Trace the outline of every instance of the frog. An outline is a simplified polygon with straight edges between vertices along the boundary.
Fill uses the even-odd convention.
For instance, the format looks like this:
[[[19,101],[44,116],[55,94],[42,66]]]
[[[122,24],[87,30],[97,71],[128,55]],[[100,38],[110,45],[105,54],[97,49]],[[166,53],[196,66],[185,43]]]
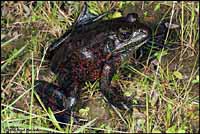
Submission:
[[[88,5],[84,3],[83,9],[73,27],[67,31],[56,42],[49,46],[47,51],[46,58],[49,62],[51,71],[57,75],[58,85],[41,80],[35,80],[35,89],[37,93],[46,107],[50,107],[54,112],[58,112],[55,116],[58,121],[68,123],[75,107],[80,98],[80,94],[84,86],[85,82],[89,81],[92,82],[99,81],[99,85],[100,91],[106,99],[109,104],[123,110],[130,110],[133,106],[132,101],[132,97],[124,95],[123,91],[120,88],[112,86],[111,82],[114,75],[121,64],[132,56],[134,52],[148,42],[151,37],[151,29],[146,25],[140,22],[138,15],[135,13],[130,13],[125,16],[111,19],[103,19],[108,13],[103,13],[102,15],[98,16],[91,14],[88,10]]]

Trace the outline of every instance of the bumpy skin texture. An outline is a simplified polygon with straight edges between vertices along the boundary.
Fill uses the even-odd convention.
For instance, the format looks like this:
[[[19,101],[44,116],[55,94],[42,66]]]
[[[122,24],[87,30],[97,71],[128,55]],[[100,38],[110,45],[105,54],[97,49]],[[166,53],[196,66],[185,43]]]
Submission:
[[[75,28],[68,31],[54,44],[50,46],[47,52],[47,59],[49,60],[51,69],[58,77],[58,86],[44,81],[38,80],[36,82],[36,90],[46,107],[50,107],[54,112],[61,111],[60,113],[55,115],[57,120],[63,122],[70,122],[70,115],[78,99],[85,82],[89,81],[93,82],[99,79],[100,83],[100,90],[107,99],[109,103],[121,109],[129,109],[132,107],[131,98],[124,96],[122,91],[118,88],[111,85],[112,78],[116,71],[123,61],[132,57],[136,51],[137,58],[144,61],[149,56],[147,51],[149,51],[153,41],[157,41],[153,45],[156,46],[155,51],[164,48],[163,42],[166,36],[167,28],[164,23],[158,28],[161,32],[153,38],[151,38],[151,30],[146,26],[138,21],[137,14],[128,14],[127,16],[111,20],[100,20],[88,24],[81,21]]]
[[[149,35],[149,28],[139,22],[135,19],[130,21],[130,17],[134,17],[130,14],[126,17],[113,20],[104,21],[86,26],[79,30],[78,30],[71,34],[70,38],[64,41],[54,54],[51,60],[51,68],[54,73],[58,74],[60,80],[60,86],[63,88],[67,88],[71,90],[80,90],[85,81],[94,81],[100,78],[100,88],[106,97],[110,96],[108,100],[119,98],[123,98],[118,101],[114,101],[114,105],[121,102],[121,100],[127,100],[122,94],[112,90],[110,86],[110,82],[113,75],[118,67],[124,59],[129,58],[132,49],[136,49],[137,46],[142,44],[148,39]],[[67,94],[69,90],[64,90],[65,94]],[[77,91],[75,95],[79,92]]]
[[[53,109],[53,111],[62,110],[71,111],[73,107],[78,100],[81,89],[86,81],[94,82],[96,80],[100,80],[100,91],[104,94],[108,101],[110,103],[119,108],[124,109],[131,108],[131,99],[123,95],[123,92],[119,89],[111,86],[111,81],[114,74],[122,62],[133,55],[133,50],[137,49],[147,42],[150,36],[151,31],[147,26],[139,22],[136,14],[128,14],[127,16],[110,20],[103,20],[87,25],[77,27],[74,31],[70,31],[68,37],[58,46],[54,49],[50,49],[55,46],[50,47],[47,54],[49,58],[51,70],[58,75],[58,79],[59,87],[42,81],[36,81],[36,90],[42,99],[45,105]]]

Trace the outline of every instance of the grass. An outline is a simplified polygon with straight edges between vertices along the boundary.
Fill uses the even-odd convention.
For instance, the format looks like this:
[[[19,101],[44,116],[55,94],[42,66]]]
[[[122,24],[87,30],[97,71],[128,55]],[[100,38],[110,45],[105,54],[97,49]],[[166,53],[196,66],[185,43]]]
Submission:
[[[152,62],[145,60],[142,64],[143,68],[139,69],[133,65],[122,65],[122,70],[124,69],[129,72],[127,81],[123,76],[120,71],[115,75],[114,82],[119,84],[125,91],[134,92],[134,97],[133,102],[136,106],[131,114],[125,111],[121,111],[108,105],[104,100],[99,91],[99,80],[94,83],[86,82],[84,92],[81,96],[83,103],[78,106],[75,114],[82,115],[88,121],[84,124],[80,125],[73,124],[73,120],[68,124],[66,128],[60,128],[52,112],[44,107],[38,96],[34,93],[34,80],[42,77],[46,80],[51,82],[55,81],[55,75],[49,74],[48,65],[44,59],[47,47],[67,30],[75,20],[79,14],[81,7],[80,2],[66,2],[62,6],[63,2],[1,2],[2,9],[1,20],[1,96],[1,132],[49,132],[63,133],[82,132],[116,132],[120,133],[137,132],[164,132],[173,133],[178,132],[182,133],[189,132],[199,132],[199,71],[199,58],[199,2],[181,2],[177,3],[169,2],[89,2],[90,11],[96,14],[100,14],[113,8],[128,12],[137,12],[141,20],[153,27],[157,25],[163,19],[170,19],[172,23],[176,22],[180,25],[180,29],[176,30],[172,36],[169,30],[165,43],[171,42],[180,45],[180,49],[172,51],[160,51],[155,54],[156,59]],[[158,68],[154,69],[155,65]]]

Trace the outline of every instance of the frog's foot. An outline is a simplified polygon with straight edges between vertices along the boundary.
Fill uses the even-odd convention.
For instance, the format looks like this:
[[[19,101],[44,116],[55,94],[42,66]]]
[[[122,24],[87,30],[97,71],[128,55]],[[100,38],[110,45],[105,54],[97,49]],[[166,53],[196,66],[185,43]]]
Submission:
[[[115,10],[108,11],[102,14],[98,15],[94,14],[89,12],[88,2],[84,2],[84,4],[81,12],[80,13],[80,14],[75,23],[75,27],[77,27],[89,24],[90,23],[92,23],[102,19],[107,15],[110,13],[113,13],[114,11]]]
[[[118,88],[110,86],[108,90],[107,88],[107,92],[106,90],[102,90],[104,91],[102,92],[105,96],[108,102],[112,105],[120,109],[125,110],[132,110],[133,106],[132,99],[131,95],[130,97],[126,96],[123,95],[125,94],[123,94],[121,89],[120,88],[119,86]]]
[[[124,94],[120,88],[112,87],[111,83],[112,77],[115,71],[115,68],[113,64],[105,64],[103,68],[103,69],[100,82],[100,87],[101,91],[104,95],[109,103],[110,103],[116,107],[120,109],[131,110],[133,108],[132,97],[128,97],[124,95]]]
[[[71,114],[70,114],[67,112],[61,112],[63,113],[55,114],[56,121],[57,120],[62,128],[65,127],[66,127],[67,124],[65,123],[70,123],[72,120],[73,124],[79,124],[79,118],[75,117]]]
[[[55,114],[56,119],[61,122],[68,123],[70,120],[70,115],[65,114],[67,113],[71,113],[71,111],[76,102],[76,98],[68,96],[66,96],[62,91],[64,90],[59,87],[50,83],[44,81],[38,80],[36,80],[35,83],[35,89],[36,91],[43,103],[46,108],[46,109],[51,108],[52,111],[57,113],[58,112],[60,114]]]

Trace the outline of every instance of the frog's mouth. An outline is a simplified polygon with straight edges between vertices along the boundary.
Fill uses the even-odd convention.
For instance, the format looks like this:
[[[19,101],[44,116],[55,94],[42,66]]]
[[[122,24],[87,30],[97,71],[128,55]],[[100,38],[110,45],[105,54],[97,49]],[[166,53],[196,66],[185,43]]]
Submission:
[[[134,32],[130,35],[130,38],[116,46],[115,51],[114,49],[114,53],[122,52],[126,50],[127,49],[135,49],[133,50],[137,49],[147,42],[149,38],[149,34],[148,31],[139,29],[140,30],[138,30]]]

